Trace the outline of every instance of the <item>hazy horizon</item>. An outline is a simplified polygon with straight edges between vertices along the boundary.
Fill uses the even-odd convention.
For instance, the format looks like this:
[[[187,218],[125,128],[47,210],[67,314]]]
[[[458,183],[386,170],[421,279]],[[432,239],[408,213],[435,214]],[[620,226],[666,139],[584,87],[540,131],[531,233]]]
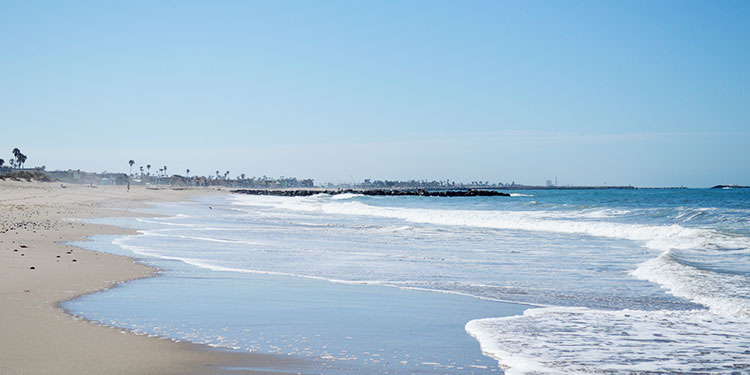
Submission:
[[[600,2],[352,2],[114,2],[8,2],[0,14],[0,35],[5,57],[0,63],[0,124],[0,158],[8,160],[15,146],[28,156],[27,166],[94,171],[129,172],[128,160],[135,160],[134,170],[151,163],[153,171],[166,164],[169,174],[212,174],[217,170],[235,175],[312,178],[318,183],[360,181],[364,179],[486,181],[542,185],[557,178],[559,185],[611,185],[708,187],[718,184],[750,185],[750,168],[746,149],[750,141],[750,25],[745,21],[750,5],[743,1],[712,2],[684,1],[608,3]]]

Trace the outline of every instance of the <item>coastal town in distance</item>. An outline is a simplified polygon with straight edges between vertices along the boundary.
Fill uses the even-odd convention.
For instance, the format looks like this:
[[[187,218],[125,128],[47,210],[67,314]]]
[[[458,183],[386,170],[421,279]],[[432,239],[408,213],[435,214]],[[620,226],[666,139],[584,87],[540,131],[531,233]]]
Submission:
[[[455,181],[450,179],[440,180],[379,180],[367,179],[342,183],[325,183],[316,185],[312,178],[253,176],[241,173],[232,177],[232,172],[218,170],[212,175],[191,175],[190,169],[174,173],[166,166],[156,167],[149,164],[138,167],[133,159],[128,161],[129,172],[91,172],[78,169],[58,170],[49,170],[44,166],[28,167],[24,165],[27,157],[16,147],[10,159],[0,159],[0,179],[27,180],[95,185],[141,185],[157,187],[215,187],[263,189],[312,189],[321,188],[326,189],[383,190],[401,190],[422,189],[432,191],[463,190],[531,190],[564,189],[633,189],[640,188],[631,185],[623,186],[607,185],[595,186],[557,185],[557,178],[546,181],[545,185],[534,185],[512,182],[471,181],[467,182]],[[738,185],[716,185],[715,188],[743,188]],[[682,187],[664,187],[668,188],[684,188]]]

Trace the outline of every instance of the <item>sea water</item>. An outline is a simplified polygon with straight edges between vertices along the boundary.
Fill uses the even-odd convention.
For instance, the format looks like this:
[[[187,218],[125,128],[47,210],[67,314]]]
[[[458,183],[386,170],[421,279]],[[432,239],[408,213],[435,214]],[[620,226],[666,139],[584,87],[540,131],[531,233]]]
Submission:
[[[346,373],[493,373],[504,369],[510,374],[633,373],[693,373],[742,374],[750,372],[750,190],[679,189],[675,190],[552,190],[515,192],[512,197],[371,197],[351,194],[284,197],[236,195],[208,197],[185,203],[156,205],[152,210],[164,217],[107,219],[107,223],[138,229],[139,235],[120,237],[101,236],[79,246],[132,256],[165,270],[162,275],[68,302],[65,307],[75,314],[105,324],[141,332],[225,348],[308,358],[316,365],[305,372],[333,374]]]

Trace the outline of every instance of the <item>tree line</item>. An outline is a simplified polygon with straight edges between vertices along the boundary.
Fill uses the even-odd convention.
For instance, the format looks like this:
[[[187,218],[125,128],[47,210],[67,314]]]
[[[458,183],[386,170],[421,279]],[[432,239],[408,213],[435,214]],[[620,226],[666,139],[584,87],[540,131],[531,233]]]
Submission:
[[[23,166],[27,160],[27,156],[21,152],[19,148],[14,148],[12,151],[14,157],[9,159],[9,164],[11,168],[23,168]],[[0,167],[4,166],[6,161],[0,158]]]

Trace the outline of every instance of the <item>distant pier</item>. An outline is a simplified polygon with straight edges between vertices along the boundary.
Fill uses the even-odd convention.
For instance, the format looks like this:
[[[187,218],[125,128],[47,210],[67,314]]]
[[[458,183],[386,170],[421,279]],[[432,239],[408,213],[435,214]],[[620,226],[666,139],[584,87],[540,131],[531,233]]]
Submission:
[[[357,194],[369,196],[414,196],[437,197],[475,197],[480,196],[484,197],[491,196],[510,196],[510,194],[491,190],[482,190],[474,189],[458,190],[430,191],[422,189],[238,189],[230,191],[233,193],[255,195],[288,196],[292,197],[299,196],[309,196],[319,194],[327,194],[331,195],[344,194]]]

